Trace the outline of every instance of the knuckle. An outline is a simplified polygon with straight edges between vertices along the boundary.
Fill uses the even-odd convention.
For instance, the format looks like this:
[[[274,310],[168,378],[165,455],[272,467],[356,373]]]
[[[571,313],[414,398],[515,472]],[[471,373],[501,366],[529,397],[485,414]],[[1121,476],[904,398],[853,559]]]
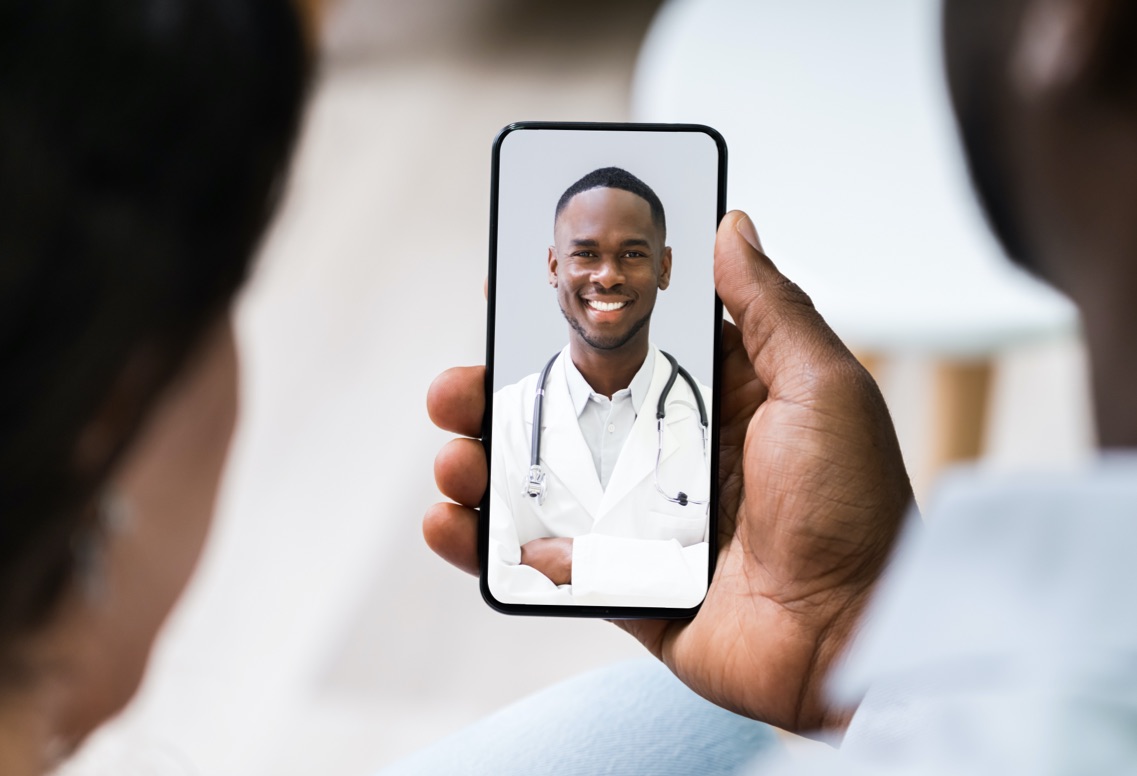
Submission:
[[[812,310],[816,309],[810,296],[795,282],[783,276],[779,281],[776,286],[783,299],[790,304],[800,306]]]

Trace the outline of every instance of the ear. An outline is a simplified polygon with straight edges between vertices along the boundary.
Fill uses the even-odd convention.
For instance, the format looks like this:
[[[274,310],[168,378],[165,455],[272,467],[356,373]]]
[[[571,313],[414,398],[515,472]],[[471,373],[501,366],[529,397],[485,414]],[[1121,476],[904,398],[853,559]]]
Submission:
[[[548,249],[548,257],[547,261],[548,265],[548,281],[551,286],[555,288],[557,287],[557,272],[558,262],[555,250],[555,246],[550,246]]]
[[[672,263],[672,251],[671,247],[665,247],[663,251],[661,262],[658,285],[659,290],[665,290],[669,287]]]
[[[164,372],[168,367],[167,361],[153,344],[137,346],[115,379],[95,414],[86,424],[79,435],[72,453],[73,466],[84,476],[95,476],[108,466],[114,455],[143,421],[156,386],[160,384]]]
[[[303,29],[305,41],[309,49],[309,54],[314,56],[319,45],[320,38],[331,3],[326,0],[301,0],[296,3]]]
[[[1024,8],[1016,36],[1011,62],[1013,83],[1023,96],[1035,100],[1067,97],[1077,93],[1085,94],[1095,90],[1098,84],[1094,83],[1117,53],[1114,47],[1127,44],[1117,32],[1115,25],[1129,0],[1031,0]]]

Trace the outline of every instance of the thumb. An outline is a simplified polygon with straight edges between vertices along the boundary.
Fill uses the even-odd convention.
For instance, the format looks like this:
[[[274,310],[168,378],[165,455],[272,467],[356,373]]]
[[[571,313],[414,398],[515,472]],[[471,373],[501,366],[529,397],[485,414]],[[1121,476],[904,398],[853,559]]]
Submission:
[[[816,310],[808,295],[780,272],[763,250],[753,223],[742,211],[730,211],[720,223],[715,243],[714,270],[716,290],[737,326],[756,373],[763,383],[773,389],[779,376],[801,371],[787,368],[795,365],[810,369],[853,358]]]

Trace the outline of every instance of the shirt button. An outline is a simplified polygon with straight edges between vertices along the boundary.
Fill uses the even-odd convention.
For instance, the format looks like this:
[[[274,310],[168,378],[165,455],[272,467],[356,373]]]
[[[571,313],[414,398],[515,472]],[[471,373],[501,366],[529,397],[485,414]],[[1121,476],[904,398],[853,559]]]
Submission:
[[[608,433],[612,433],[616,430],[614,424],[609,424],[607,428]]]

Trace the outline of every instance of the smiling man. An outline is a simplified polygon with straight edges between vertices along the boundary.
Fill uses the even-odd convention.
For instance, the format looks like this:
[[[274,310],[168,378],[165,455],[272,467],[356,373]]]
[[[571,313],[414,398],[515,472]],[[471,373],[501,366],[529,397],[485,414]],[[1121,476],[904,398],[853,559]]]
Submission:
[[[670,285],[672,263],[663,204],[648,185],[624,169],[609,167],[590,172],[566,190],[555,207],[554,244],[548,250],[548,279],[568,326],[568,345],[545,364],[545,368],[494,394],[490,511],[489,588],[497,600],[509,603],[690,607],[700,602],[706,587],[709,474],[707,443],[693,386],[677,378],[666,392],[663,441],[657,427],[656,408],[676,370],[668,356],[650,342],[650,325],[657,295]],[[540,398],[540,434],[533,434],[535,402]],[[710,389],[698,385],[704,405],[710,407]],[[531,466],[534,447],[538,466]]]

